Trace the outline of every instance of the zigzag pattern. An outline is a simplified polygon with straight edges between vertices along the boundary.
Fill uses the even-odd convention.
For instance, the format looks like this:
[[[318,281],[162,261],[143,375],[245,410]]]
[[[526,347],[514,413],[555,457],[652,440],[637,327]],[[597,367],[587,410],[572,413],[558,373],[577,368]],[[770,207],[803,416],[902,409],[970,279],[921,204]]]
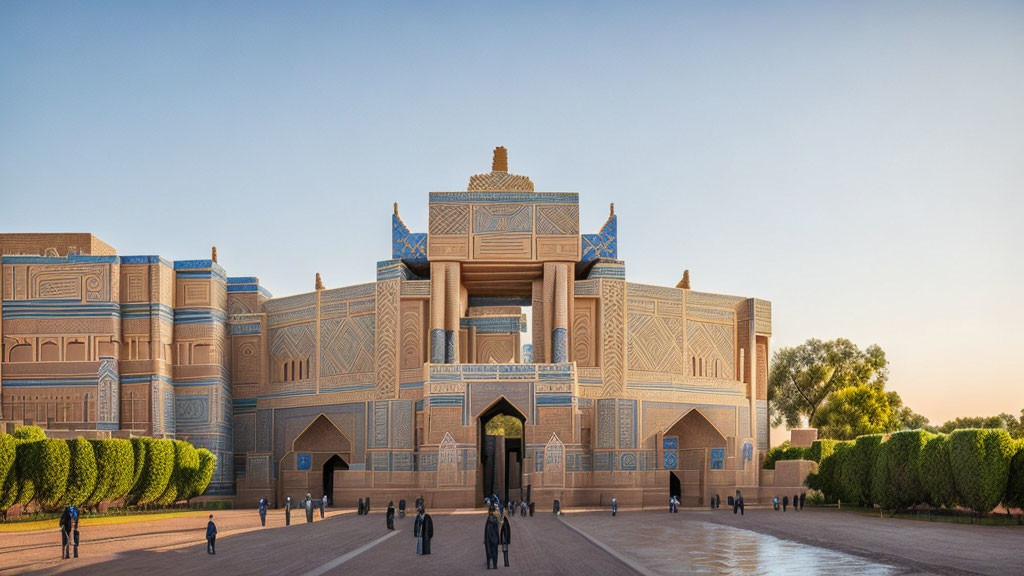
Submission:
[[[681,374],[683,371],[681,355],[678,344],[681,340],[682,320],[677,318],[664,318],[655,316],[635,314],[630,316],[628,323],[629,332],[628,345],[629,369]]]
[[[579,231],[579,205],[556,205],[554,206],[538,206],[536,214],[536,234],[541,235],[576,235]]]
[[[505,172],[492,172],[485,174],[472,175],[466,191],[534,191],[534,185],[529,177],[525,176],[512,174]]]
[[[691,357],[703,359],[706,364],[717,359],[721,365],[719,377],[733,379],[735,373],[733,355],[732,326],[697,322],[689,321],[687,325],[687,335]],[[693,370],[692,365],[688,367],[691,374]]]
[[[474,208],[474,234],[498,232],[530,232],[533,227],[533,205],[479,205]]]
[[[313,324],[303,324],[274,329],[271,333],[270,349],[272,357],[279,360],[290,358],[306,357],[312,355],[315,349],[315,344]]]
[[[353,318],[342,318],[328,319],[321,322],[321,357],[320,376],[326,377],[344,374],[371,372],[374,366],[374,331],[375,317],[370,314]]]
[[[625,290],[625,281],[603,281],[601,298],[603,323],[602,330],[604,370],[602,396],[609,397],[619,396],[624,392],[625,382],[625,343],[624,326],[625,306],[624,302]]]
[[[377,284],[375,333],[376,339],[376,398],[394,398],[398,377],[397,343],[399,327],[399,300],[400,280],[388,280]]]
[[[429,211],[429,233],[433,235],[462,235],[468,233],[469,209],[468,205],[431,204]]]

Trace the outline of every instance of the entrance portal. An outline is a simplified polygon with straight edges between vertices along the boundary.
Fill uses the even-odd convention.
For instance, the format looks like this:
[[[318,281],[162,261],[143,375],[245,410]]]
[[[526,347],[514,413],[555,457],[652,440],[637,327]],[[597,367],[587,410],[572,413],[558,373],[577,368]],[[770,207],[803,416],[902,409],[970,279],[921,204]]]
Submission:
[[[337,470],[349,470],[349,465],[339,455],[335,454],[329,459],[325,463],[323,467],[323,494],[326,494],[328,498],[328,505],[333,507],[334,473]]]
[[[526,417],[514,406],[502,396],[478,417],[480,436],[480,473],[478,477],[480,500],[495,493],[504,501],[508,501],[510,496],[522,500],[522,464],[524,452],[523,433]]]
[[[682,499],[681,483],[678,475],[674,472],[670,472],[670,497],[676,497]]]
[[[677,465],[676,471],[670,474],[670,494],[678,494],[683,506],[704,506],[707,498],[707,480],[708,470],[711,465],[711,452],[719,448],[724,454],[726,439],[710,421],[697,409],[692,409],[673,424],[662,436],[678,438]]]

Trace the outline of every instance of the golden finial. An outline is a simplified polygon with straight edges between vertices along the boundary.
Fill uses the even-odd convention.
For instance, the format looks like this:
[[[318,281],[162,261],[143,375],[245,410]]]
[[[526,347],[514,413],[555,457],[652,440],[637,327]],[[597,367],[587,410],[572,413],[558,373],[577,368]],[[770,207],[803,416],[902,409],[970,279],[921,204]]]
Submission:
[[[610,203],[610,213],[609,218],[613,217],[615,215],[614,208],[614,203]]]
[[[494,149],[492,165],[492,172],[508,172],[508,164],[507,151],[505,147],[499,146]]]
[[[323,290],[324,286],[321,277],[321,275],[318,271],[315,276],[315,290]]]
[[[689,269],[685,269],[682,278],[675,288],[690,290],[690,280]]]
[[[211,258],[214,263],[218,262],[217,250],[216,246],[212,246],[212,253]]]
[[[397,216],[399,215],[399,211],[398,204],[396,201],[394,204],[394,215]]]

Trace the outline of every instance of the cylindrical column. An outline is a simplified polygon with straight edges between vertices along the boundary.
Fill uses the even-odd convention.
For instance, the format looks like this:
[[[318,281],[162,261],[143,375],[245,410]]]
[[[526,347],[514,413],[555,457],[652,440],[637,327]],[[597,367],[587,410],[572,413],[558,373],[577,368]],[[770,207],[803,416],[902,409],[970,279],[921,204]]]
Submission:
[[[565,266],[560,265],[555,268],[554,297],[551,342],[552,349],[551,358],[552,363],[563,363],[568,362],[567,337],[568,315],[567,299],[568,295],[568,280]]]
[[[445,293],[445,363],[458,363],[458,338],[461,314],[460,307],[460,284],[458,263],[447,263],[446,268]]]
[[[446,296],[445,287],[445,281],[446,269],[444,264],[431,264],[431,270],[430,337],[430,363],[440,364],[445,362],[445,336],[444,327],[445,321],[444,308]]]

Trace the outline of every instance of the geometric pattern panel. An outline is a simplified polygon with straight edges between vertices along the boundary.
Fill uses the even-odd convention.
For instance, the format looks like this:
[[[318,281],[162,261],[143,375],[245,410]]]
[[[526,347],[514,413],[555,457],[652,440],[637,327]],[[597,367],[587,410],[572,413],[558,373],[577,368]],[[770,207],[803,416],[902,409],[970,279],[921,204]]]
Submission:
[[[474,234],[510,232],[531,232],[533,227],[533,205],[496,204],[494,205],[478,205],[473,208]]]
[[[624,390],[626,365],[625,304],[625,281],[603,280],[601,291],[602,321],[601,331],[602,339],[603,388],[601,396],[621,396]]]
[[[270,353],[272,358],[279,361],[290,358],[304,358],[313,355],[315,351],[314,324],[308,323],[304,324],[272,329],[270,333]]]
[[[455,235],[467,234],[469,230],[469,206],[465,205],[455,205],[431,204],[429,210],[429,233],[432,235]]]
[[[717,360],[719,367],[718,378],[733,379],[735,374],[733,355],[734,346],[733,341],[733,326],[699,322],[689,320],[687,324],[687,336],[689,347],[689,357],[703,362],[705,377],[715,377],[714,372],[707,366],[713,366]],[[692,360],[687,367],[692,376],[699,375],[694,373]]]
[[[427,233],[411,233],[397,213],[392,215],[392,258],[417,263],[425,263],[427,259],[426,251],[427,245]]]
[[[397,388],[399,367],[398,354],[400,291],[401,281],[396,279],[377,282],[375,338],[376,398],[388,398],[393,397]]]
[[[679,374],[683,373],[682,356],[679,348],[682,338],[682,318],[677,318],[647,315],[643,314],[630,314],[628,320],[628,350],[629,366],[631,370],[637,370],[674,373]]]
[[[375,315],[365,315],[352,318],[345,317],[321,320],[321,357],[320,376],[325,377],[347,374],[372,372],[374,367],[374,337]]]
[[[609,258],[613,259],[617,258],[617,216],[611,215],[598,234],[583,234],[581,238],[582,242],[582,262],[588,262],[602,258]]]
[[[576,236],[579,232],[579,205],[554,205],[552,206],[538,206],[536,214],[536,235],[569,235]]]

